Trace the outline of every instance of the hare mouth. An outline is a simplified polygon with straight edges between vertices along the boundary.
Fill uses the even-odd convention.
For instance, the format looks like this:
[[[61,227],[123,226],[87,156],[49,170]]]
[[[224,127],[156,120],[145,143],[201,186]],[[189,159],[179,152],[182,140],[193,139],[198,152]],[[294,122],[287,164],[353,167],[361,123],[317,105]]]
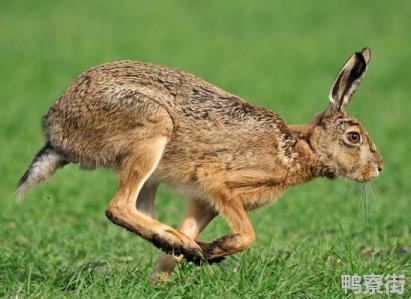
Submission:
[[[359,179],[355,179],[355,181],[357,181],[359,183],[365,183],[373,181],[377,176],[378,178],[378,175],[370,175],[372,176],[364,177],[363,177]]]

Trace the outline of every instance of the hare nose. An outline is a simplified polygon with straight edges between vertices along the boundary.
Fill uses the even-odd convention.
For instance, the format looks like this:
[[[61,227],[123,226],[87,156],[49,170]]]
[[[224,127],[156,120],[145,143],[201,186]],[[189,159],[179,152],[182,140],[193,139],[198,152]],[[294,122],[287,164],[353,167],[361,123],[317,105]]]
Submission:
[[[377,165],[378,172],[381,172],[383,170],[384,166],[383,158],[382,157],[380,153],[376,152],[375,157],[374,156],[375,160],[375,161]]]
[[[377,167],[379,172],[381,172],[383,170],[384,166],[383,165],[383,161],[381,161],[383,160],[379,161]]]

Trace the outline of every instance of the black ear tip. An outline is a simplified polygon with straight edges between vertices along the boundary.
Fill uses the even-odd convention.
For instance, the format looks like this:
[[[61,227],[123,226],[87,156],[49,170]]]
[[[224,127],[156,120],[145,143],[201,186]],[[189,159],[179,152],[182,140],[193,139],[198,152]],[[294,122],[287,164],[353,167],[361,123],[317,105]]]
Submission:
[[[365,57],[362,52],[357,52],[355,53],[357,64],[358,62],[361,63],[366,63],[366,61]]]
[[[356,62],[355,65],[351,71],[351,72],[350,76],[354,78],[352,79],[356,79],[358,78],[362,75],[366,68],[367,64],[366,57],[365,58],[361,52],[357,52],[355,54],[356,58]]]

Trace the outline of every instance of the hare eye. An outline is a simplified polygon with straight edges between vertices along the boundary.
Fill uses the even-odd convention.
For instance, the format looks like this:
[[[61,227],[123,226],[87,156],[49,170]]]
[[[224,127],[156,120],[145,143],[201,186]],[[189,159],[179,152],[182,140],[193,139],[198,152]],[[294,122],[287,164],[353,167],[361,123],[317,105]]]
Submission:
[[[361,141],[361,137],[359,133],[355,132],[350,132],[346,134],[346,138],[349,143],[356,144],[360,142]]]

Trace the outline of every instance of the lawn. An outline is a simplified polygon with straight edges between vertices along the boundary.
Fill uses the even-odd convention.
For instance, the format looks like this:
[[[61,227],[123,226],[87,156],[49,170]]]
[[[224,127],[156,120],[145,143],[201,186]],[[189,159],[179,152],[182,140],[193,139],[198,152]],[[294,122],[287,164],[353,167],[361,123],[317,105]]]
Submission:
[[[411,71],[411,2],[407,1],[212,1],[35,1],[0,1],[0,36],[0,170],[0,296],[11,298],[41,297],[120,298],[353,298],[352,291],[345,295],[341,287],[341,274],[394,274],[407,276],[403,298],[411,298],[411,189],[410,184],[411,122]],[[91,172],[79,170],[77,165],[70,165],[61,170],[48,182],[29,192],[24,203],[16,204],[12,198],[16,182],[42,144],[41,117],[73,78],[88,67],[105,62],[122,59],[139,60],[168,65],[191,72],[234,94],[279,113],[289,123],[305,122],[326,107],[329,88],[339,68],[352,52],[370,46],[374,54],[366,77],[348,110],[365,125],[385,159],[385,170],[372,184],[362,185],[342,179],[335,180],[319,179],[287,191],[274,205],[249,213],[257,235],[257,242],[250,250],[226,259],[220,264],[198,268],[190,264],[182,264],[167,283],[153,288],[148,282],[152,265],[160,253],[151,244],[112,224],[105,218],[104,211],[117,186],[113,172],[102,169]],[[186,202],[163,187],[158,195],[157,206],[159,218],[170,225],[177,226]],[[200,239],[210,241],[228,232],[226,223],[218,217],[206,230]]]

